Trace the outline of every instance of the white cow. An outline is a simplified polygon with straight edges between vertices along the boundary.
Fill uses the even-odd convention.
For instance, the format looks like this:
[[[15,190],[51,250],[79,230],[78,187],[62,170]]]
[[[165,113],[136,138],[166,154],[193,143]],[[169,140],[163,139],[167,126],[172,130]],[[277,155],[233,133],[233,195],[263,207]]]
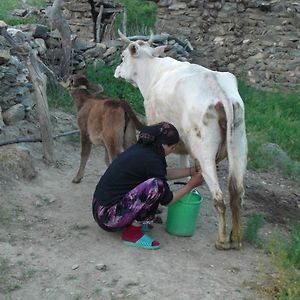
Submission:
[[[198,65],[185,62],[181,62],[169,57],[160,58],[165,46],[154,48],[148,43],[140,40],[132,42],[119,32],[121,38],[129,43],[128,47],[122,52],[122,63],[116,68],[114,76],[118,78],[123,78],[138,87],[144,99],[145,112],[148,124],[166,121],[175,125],[188,153],[199,162],[205,181],[211,192],[215,207],[218,213],[218,234],[216,245],[217,249],[241,249],[241,236],[240,211],[242,199],[244,194],[243,179],[246,170],[247,150],[247,143],[245,127],[244,105],[239,93],[235,76],[231,73],[213,71]],[[216,163],[224,159],[228,157],[229,167],[229,175],[228,182],[232,215],[232,229],[229,240],[226,236],[225,225],[225,205],[217,176]]]

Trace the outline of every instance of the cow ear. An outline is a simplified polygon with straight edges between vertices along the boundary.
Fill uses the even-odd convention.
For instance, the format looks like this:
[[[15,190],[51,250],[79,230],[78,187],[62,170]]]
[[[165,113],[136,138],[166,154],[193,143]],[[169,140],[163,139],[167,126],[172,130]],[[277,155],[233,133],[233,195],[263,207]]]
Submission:
[[[160,46],[153,49],[152,55],[155,57],[164,57],[166,56],[164,52],[166,48],[165,44],[164,46]]]
[[[138,48],[136,44],[132,44],[130,45],[129,46],[129,51],[132,57],[133,56],[137,56],[138,54]]]

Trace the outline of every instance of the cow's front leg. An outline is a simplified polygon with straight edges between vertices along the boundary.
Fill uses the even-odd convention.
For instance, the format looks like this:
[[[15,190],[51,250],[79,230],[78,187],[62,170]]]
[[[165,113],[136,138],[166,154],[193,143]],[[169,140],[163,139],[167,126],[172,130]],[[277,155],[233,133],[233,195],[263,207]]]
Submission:
[[[216,208],[218,216],[218,236],[215,245],[217,249],[222,250],[226,250],[230,249],[230,244],[226,235],[226,234],[225,213],[226,209],[225,203],[224,203],[221,190],[212,193],[215,208]]]

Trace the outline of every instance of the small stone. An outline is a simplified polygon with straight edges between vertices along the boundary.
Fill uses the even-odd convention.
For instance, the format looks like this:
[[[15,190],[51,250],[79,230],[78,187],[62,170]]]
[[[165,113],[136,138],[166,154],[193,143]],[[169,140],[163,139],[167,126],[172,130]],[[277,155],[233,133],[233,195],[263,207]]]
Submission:
[[[78,264],[74,264],[72,267],[72,270],[75,270],[79,268],[79,265]]]
[[[96,269],[104,272],[107,271],[108,267],[107,269],[107,265],[100,263],[95,266]]]

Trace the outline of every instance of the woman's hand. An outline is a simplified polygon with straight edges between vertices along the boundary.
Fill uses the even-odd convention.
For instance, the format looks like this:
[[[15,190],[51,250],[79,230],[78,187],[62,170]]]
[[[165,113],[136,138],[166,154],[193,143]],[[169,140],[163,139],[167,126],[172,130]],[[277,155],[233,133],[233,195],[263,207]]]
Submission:
[[[204,180],[204,179],[201,173],[195,173],[187,183],[188,186],[192,189],[203,184]]]
[[[173,198],[171,202],[168,204],[171,204],[181,199],[185,194],[189,192],[194,188],[200,185],[204,182],[204,180],[201,173],[196,173],[196,174],[192,176],[190,180],[188,181],[186,185],[185,185],[181,188],[173,193]]]

